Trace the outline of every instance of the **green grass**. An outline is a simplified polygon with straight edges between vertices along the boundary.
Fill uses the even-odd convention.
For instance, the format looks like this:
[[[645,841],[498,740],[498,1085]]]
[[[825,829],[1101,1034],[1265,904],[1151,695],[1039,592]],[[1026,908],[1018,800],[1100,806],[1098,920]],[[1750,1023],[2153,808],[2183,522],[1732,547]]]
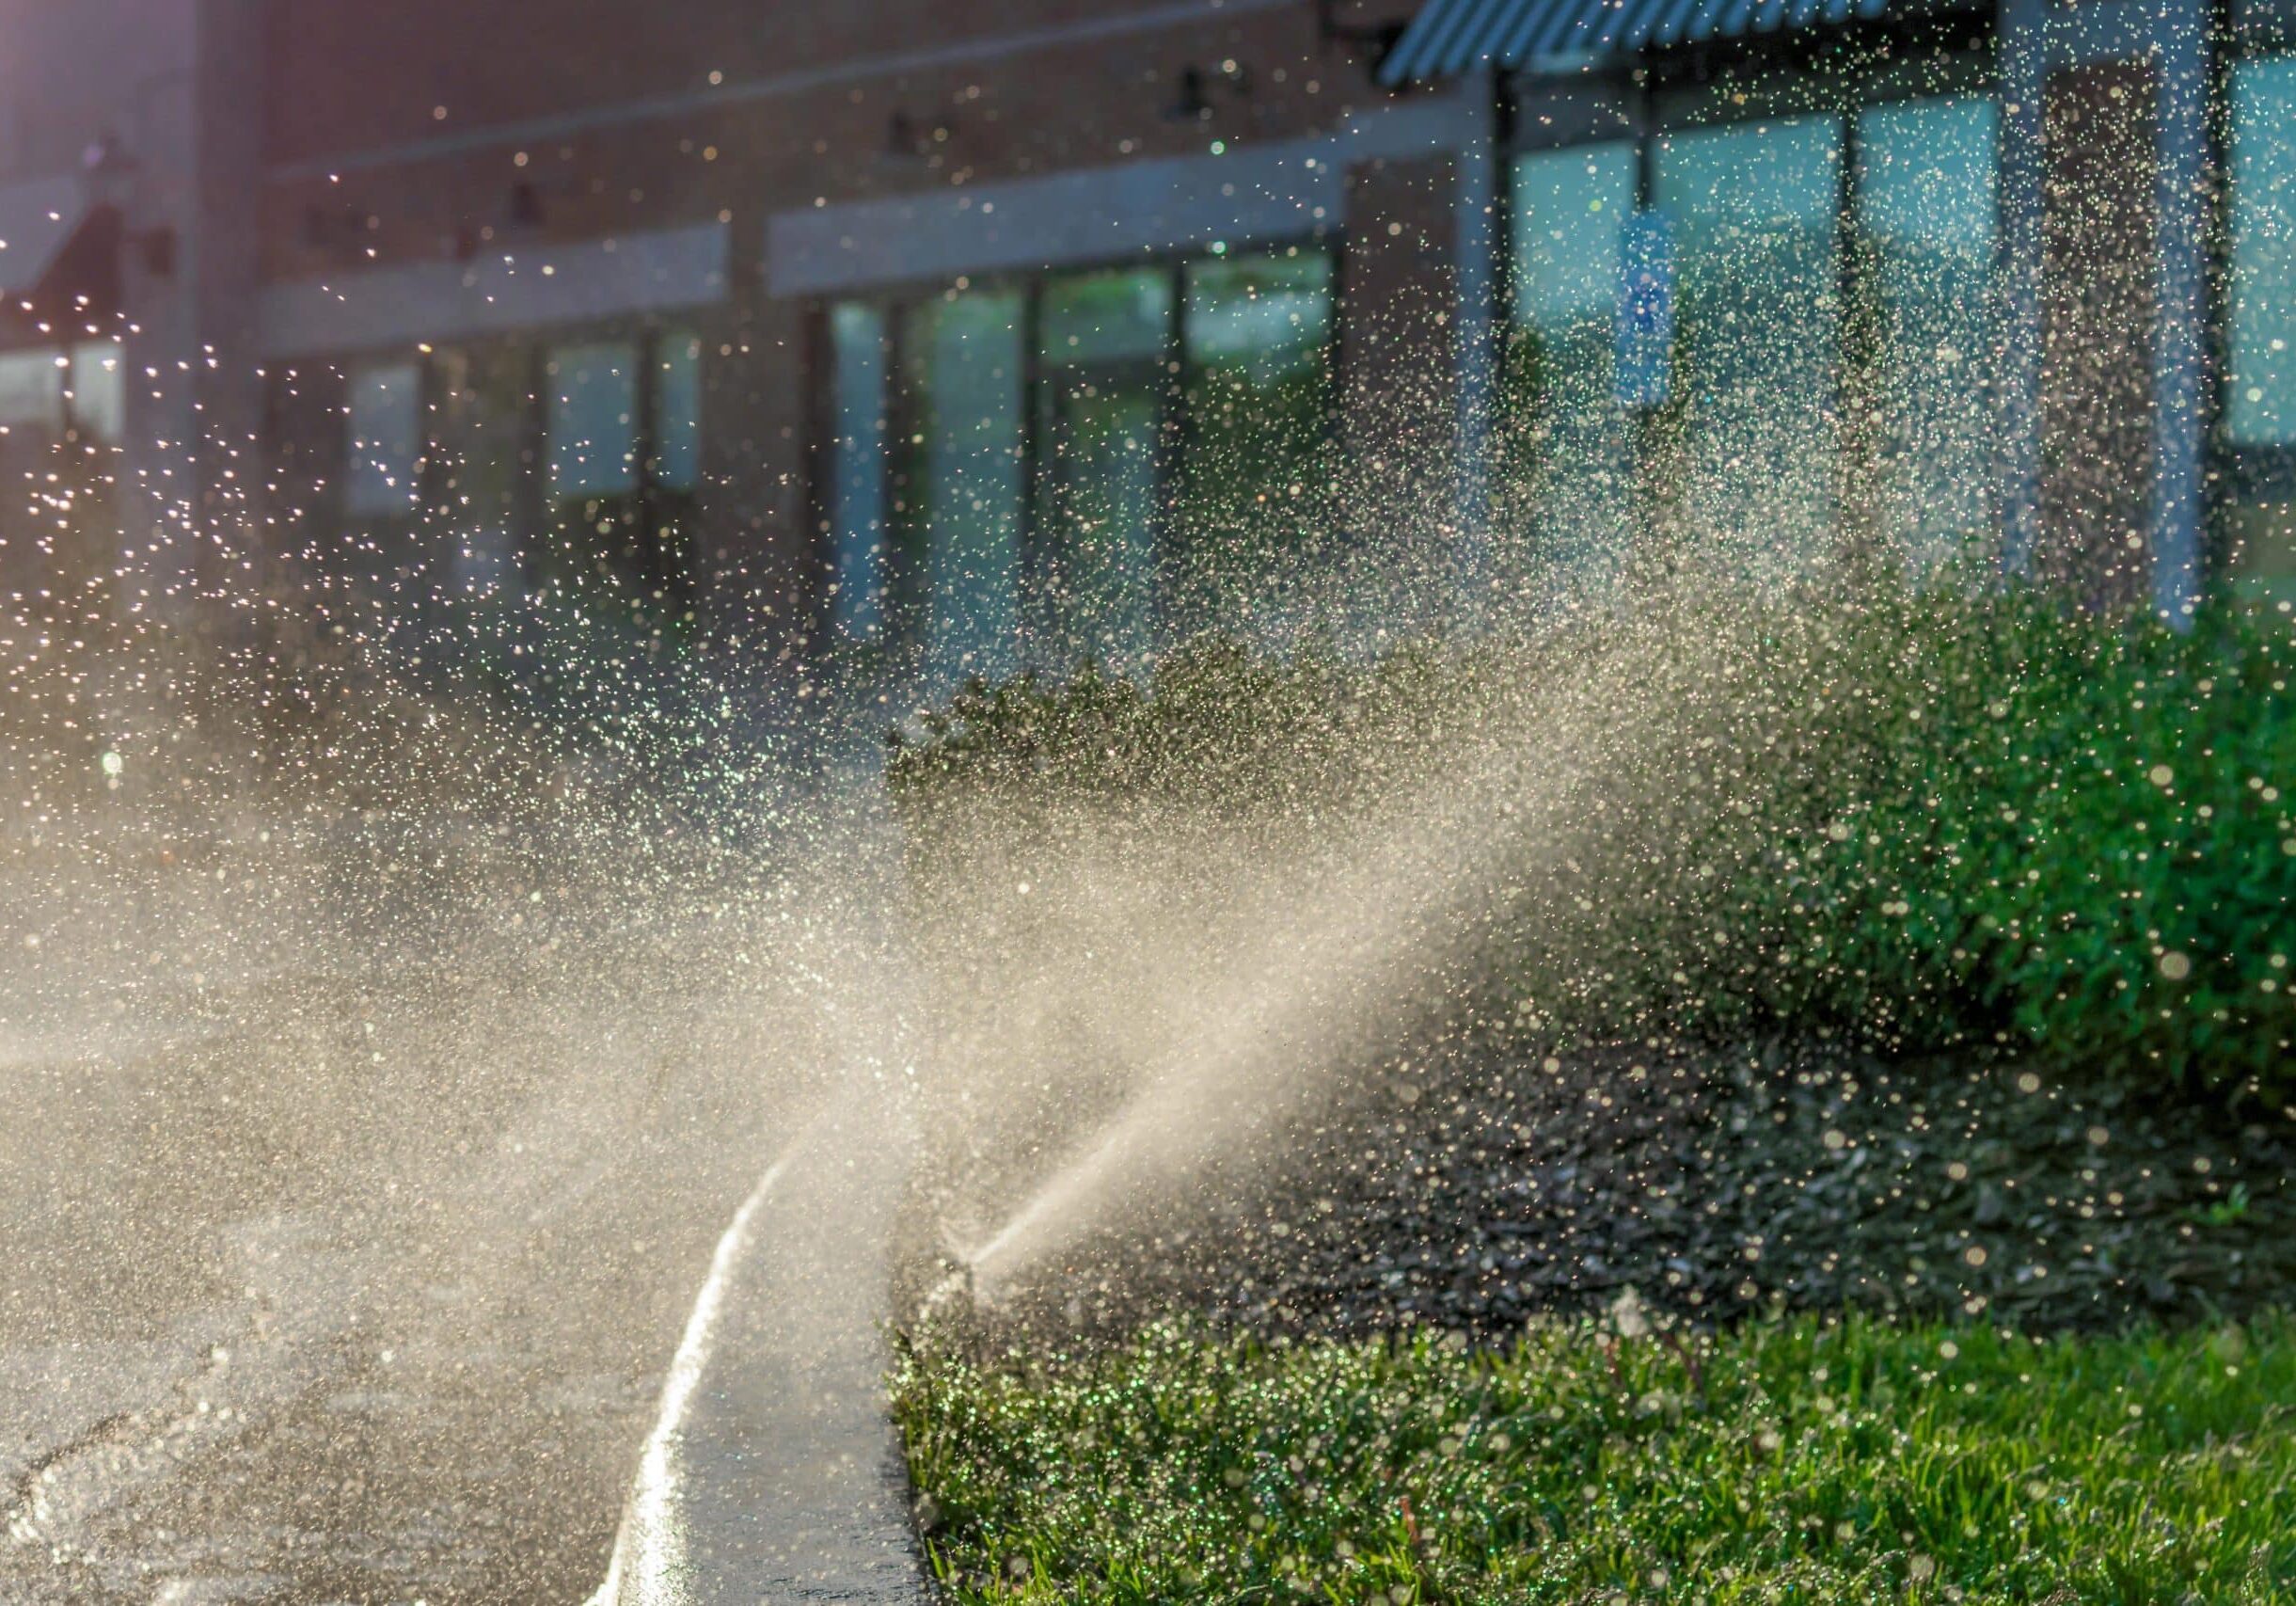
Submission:
[[[1611,1338],[1591,1326],[1538,1326],[1505,1355],[1477,1354],[1433,1340],[1267,1346],[1163,1326],[1115,1351],[980,1365],[926,1348],[905,1356],[894,1396],[933,1565],[957,1601],[1350,1602],[1849,1601],[2257,1602],[2296,1598],[2296,1322],[2282,1315],[2240,1328],[2036,1341],[1980,1326],[1903,1327],[1863,1320],[1758,1323],[1723,1335]]]

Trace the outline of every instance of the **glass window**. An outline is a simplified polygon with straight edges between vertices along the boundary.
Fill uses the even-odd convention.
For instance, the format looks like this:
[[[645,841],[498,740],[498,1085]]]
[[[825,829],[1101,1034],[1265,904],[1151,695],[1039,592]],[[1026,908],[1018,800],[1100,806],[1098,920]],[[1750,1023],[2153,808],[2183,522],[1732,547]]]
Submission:
[[[1993,426],[1988,316],[1998,225],[1995,176],[1998,109],[1989,98],[1961,98],[1903,103],[1868,109],[1859,119],[1857,223],[1872,266],[1875,512],[1880,533],[1920,566],[1946,558],[1990,531]]]
[[[348,453],[344,506],[355,516],[380,516],[411,512],[418,498],[417,467],[423,437],[420,415],[421,380],[420,365],[408,360],[359,366],[349,376],[347,404]]]
[[[33,349],[0,353],[0,427],[34,426],[39,431],[53,434],[60,430],[60,394],[63,376],[54,349]]]
[[[1324,372],[1331,314],[1331,263],[1323,253],[1289,251],[1281,254],[1222,256],[1191,263],[1187,272],[1186,359],[1261,389],[1302,377],[1320,379]]]
[[[1057,672],[1089,658],[1120,674],[1142,668],[1149,652],[1156,564],[1156,525],[1172,312],[1172,277],[1168,269],[1148,269],[1059,276],[1045,282],[1040,302],[1039,514],[1032,564],[1029,628],[1033,660]]]
[[[2256,56],[2237,62],[2231,72],[2230,230],[2222,434],[2225,453],[2221,465],[2220,533],[2226,578],[2236,591],[2261,599],[2296,599],[2296,55]]]
[[[1500,469],[1494,511],[1526,557],[1553,576],[1623,548],[1631,510],[1632,457],[1628,436],[1612,397],[1617,305],[1623,273],[1622,227],[1634,206],[1637,151],[1630,142],[1607,143],[1527,154],[1514,162],[1511,182],[1514,245],[1513,325],[1505,361],[1505,421],[1499,435]]]
[[[109,342],[91,342],[74,346],[70,355],[71,413],[77,426],[103,442],[118,444],[125,437],[125,394],[123,367],[119,344]]]
[[[549,357],[546,421],[550,483],[553,496],[560,500],[606,497],[634,491],[637,484],[635,415],[637,353],[631,342],[606,342],[557,347]]]
[[[1171,274],[1159,267],[1056,276],[1044,283],[1039,312],[1043,362],[1057,366],[1091,365],[1104,362],[1164,364],[1171,320]]]
[[[1183,629],[1264,599],[1323,526],[1327,493],[1332,268],[1322,252],[1291,251],[1205,259],[1188,265],[1182,307],[1187,436],[1180,485],[1175,608]]]
[[[833,629],[845,641],[863,642],[879,639],[886,625],[889,564],[885,461],[888,430],[886,319],[879,308],[864,303],[844,303],[831,310],[830,320],[832,428],[826,465],[827,513],[833,554],[831,608]]]
[[[1017,672],[1020,625],[1018,549],[1022,486],[1022,295],[1016,291],[968,291],[912,307],[904,327],[905,385],[919,421],[912,485],[905,517],[921,537],[926,606],[926,661],[931,677],[944,686],[976,674],[996,680]]]
[[[1678,421],[1654,446],[1671,460],[1653,465],[1682,528],[1748,570],[1795,566],[1830,538],[1837,514],[1839,321],[1838,216],[1841,201],[1842,128],[1834,119],[1814,117],[1733,124],[1666,136],[1655,151],[1655,200],[1673,223],[1677,319],[1675,391]]]
[[[531,418],[534,354],[530,346],[509,343],[443,348],[432,357],[436,404],[433,411],[433,450],[442,496],[454,514],[454,568],[462,590],[475,594],[503,593],[518,583],[518,555],[531,538],[530,480],[534,453]]]
[[[656,369],[654,397],[654,476],[657,485],[671,491],[692,492],[700,485],[701,342],[691,333],[671,331],[659,336],[656,342]]]
[[[2234,444],[2282,444],[2296,440],[2296,56],[2241,61],[2232,73],[2231,229],[2228,385],[2224,412],[2225,435]]]

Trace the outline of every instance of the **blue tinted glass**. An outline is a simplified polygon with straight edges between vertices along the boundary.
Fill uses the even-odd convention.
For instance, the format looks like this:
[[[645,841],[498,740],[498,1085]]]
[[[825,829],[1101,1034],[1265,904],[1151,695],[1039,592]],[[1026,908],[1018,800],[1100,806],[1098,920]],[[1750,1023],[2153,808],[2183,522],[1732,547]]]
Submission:
[[[673,332],[658,337],[654,403],[655,469],[657,483],[667,489],[691,491],[699,485],[701,349],[699,339],[689,334]]]
[[[548,374],[547,431],[551,489],[559,499],[606,495],[632,490],[636,484],[635,442],[636,350],[628,342],[610,342],[561,347],[551,353]]]
[[[1999,114],[1990,99],[1956,97],[1872,108],[1861,116],[1857,184],[1858,223],[1873,258],[1880,336],[1876,355],[1875,508],[1880,527],[1917,567],[1947,558],[1991,528],[1993,429],[1988,319],[1998,227],[1995,173]]]
[[[1062,276],[1049,279],[1043,287],[1039,316],[1042,360],[1057,364],[1164,359],[1171,314],[1171,275],[1163,268]]]
[[[968,292],[927,303],[916,310],[905,342],[922,367],[912,397],[922,421],[922,496],[915,510],[925,531],[929,660],[934,677],[944,685],[976,674],[997,679],[1018,669],[1018,549],[1021,489],[1021,297],[1015,292]]]
[[[1610,322],[1621,277],[1620,230],[1634,202],[1636,156],[1632,144],[1618,142],[1534,153],[1515,161],[1512,177],[1516,259],[1515,312],[1521,322],[1548,331],[1592,320]]]
[[[1831,117],[1737,123],[1670,136],[1656,150],[1655,200],[1674,220],[1678,371],[1684,415],[1677,496],[1686,530],[1752,572],[1793,572],[1829,538],[1837,516],[1840,285],[1838,242],[1844,130]]]
[[[2229,360],[2225,420],[2232,439],[2248,444],[2296,441],[2296,56],[2241,61],[2232,72],[2232,188]]]
[[[1242,373],[1256,384],[1322,367],[1329,331],[1332,295],[1330,258],[1320,251],[1207,259],[1191,265],[1187,277],[1184,331],[1187,359],[1193,363],[1211,363]]]
[[[1893,247],[1914,246],[1959,257],[1990,256],[1997,234],[1996,167],[1998,109],[1987,98],[1954,98],[1908,102],[1871,109],[1861,115],[1857,186],[1860,225],[1868,237]]]
[[[883,311],[872,305],[849,303],[833,308],[831,317],[834,421],[828,476],[829,515],[834,557],[832,617],[839,635],[861,642],[878,637],[884,626],[886,555],[886,331]]]
[[[352,373],[348,389],[348,459],[346,470],[346,507],[356,515],[404,512],[412,507],[416,494],[414,465],[421,448],[419,411],[420,381],[419,366],[408,361],[363,367]]]

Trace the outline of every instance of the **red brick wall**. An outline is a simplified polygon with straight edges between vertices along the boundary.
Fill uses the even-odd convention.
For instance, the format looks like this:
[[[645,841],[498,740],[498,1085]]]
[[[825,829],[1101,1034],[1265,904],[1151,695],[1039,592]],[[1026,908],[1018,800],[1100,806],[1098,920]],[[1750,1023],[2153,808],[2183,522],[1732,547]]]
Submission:
[[[715,71],[728,86],[841,67],[860,59],[911,56],[1048,28],[1170,9],[1168,0],[1004,0],[998,4],[888,0],[776,6],[705,0],[404,0],[378,7],[364,0],[282,0],[271,8],[269,38],[279,88],[271,118],[273,158],[293,162],[645,98],[705,91]],[[1124,54],[1124,46],[1103,44],[1094,54],[1104,58]],[[1227,31],[1219,21],[1198,34]]]
[[[807,505],[804,309],[767,299],[758,257],[767,215],[786,208],[1207,150],[1211,141],[1283,138],[1331,128],[1351,110],[1381,100],[1360,46],[1321,35],[1314,0],[1192,10],[1167,0],[1007,0],[1002,4],[874,0],[782,7],[700,0],[269,0],[267,174],[259,231],[266,278],[319,278],[350,266],[434,260],[724,217],[731,226],[735,262],[731,302],[705,321],[704,585],[715,616],[751,639],[785,642],[809,615],[819,577]],[[1133,14],[1151,24],[1135,31],[1032,43],[1029,32]],[[1205,71],[1209,116],[1183,119],[1169,115],[1187,66]],[[1337,17],[1350,24],[1408,13],[1413,0],[1339,0]],[[932,65],[918,55],[1019,35],[1014,52]],[[513,229],[512,195],[530,185],[540,221]],[[856,69],[806,85],[796,76],[842,65]],[[1229,59],[1240,66],[1249,91],[1216,72]],[[896,113],[910,145],[894,151]]]
[[[1344,301],[1340,359],[1350,462],[1381,465],[1366,493],[1370,505],[1383,509],[1447,502],[1457,429],[1457,381],[1451,325],[1457,299],[1456,177],[1449,156],[1402,161],[1381,160],[1355,165],[1348,173],[1349,231],[1341,275]]]
[[[2158,208],[2150,177],[2155,166],[2157,70],[2139,63],[2108,62],[2071,69],[2050,77],[2044,109],[2042,470],[2037,572],[2105,604],[2129,604],[2146,595],[2150,559],[2142,533],[2150,525],[2154,486],[2152,368],[2157,300]]]

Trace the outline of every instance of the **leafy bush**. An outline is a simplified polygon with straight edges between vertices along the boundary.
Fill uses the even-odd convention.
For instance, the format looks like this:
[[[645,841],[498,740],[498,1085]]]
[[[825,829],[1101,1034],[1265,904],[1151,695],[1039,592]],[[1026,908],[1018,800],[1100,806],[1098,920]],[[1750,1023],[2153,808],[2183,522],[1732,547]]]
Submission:
[[[1218,644],[1173,654],[1143,686],[1097,675],[970,687],[893,751],[888,777],[924,878],[966,876],[986,828],[1045,843],[1077,830],[1236,829],[1324,819],[1420,788],[1437,798],[1461,754],[1495,730],[1573,750],[1568,803],[1535,817],[1473,918],[1479,991],[1504,1017],[1554,1036],[1613,1038],[1662,1030],[1727,1035],[1779,1022],[1899,1053],[2001,1043],[2057,1063],[2280,1103],[2296,1092],[2289,957],[2296,948],[2296,810],[2280,788],[2296,781],[2287,633],[2238,611],[2207,612],[2187,633],[2070,612],[2035,594],[1878,588],[1848,600],[1733,597],[1672,612],[1583,618],[1525,639],[1401,649],[1367,663],[1315,650],[1275,664]],[[1581,822],[1565,853],[1536,832],[1560,818]],[[1645,740],[1605,742],[1605,729],[1640,721]],[[1503,798],[1486,826],[1496,837],[1516,815]]]
[[[1990,1033],[2076,1065],[2166,1072],[2179,1080],[2256,1089],[2278,1075],[2284,1094],[2292,1025],[2287,964],[2296,943],[2296,813],[2277,786],[2296,775],[2296,720],[2287,692],[2288,641],[2231,613],[2208,617],[2190,634],[2103,625],[2022,596],[1973,607],[1917,602],[1869,625],[1862,682],[1873,708],[1861,784],[1831,796],[1823,829],[1781,840],[1762,868],[1734,886],[1726,912],[1776,936],[1794,966],[1780,965],[1767,1002],[1776,1013],[1812,1010],[1847,1026],[1918,1006],[1929,1019],[1893,1018],[1892,1034],[1924,1045]]]

